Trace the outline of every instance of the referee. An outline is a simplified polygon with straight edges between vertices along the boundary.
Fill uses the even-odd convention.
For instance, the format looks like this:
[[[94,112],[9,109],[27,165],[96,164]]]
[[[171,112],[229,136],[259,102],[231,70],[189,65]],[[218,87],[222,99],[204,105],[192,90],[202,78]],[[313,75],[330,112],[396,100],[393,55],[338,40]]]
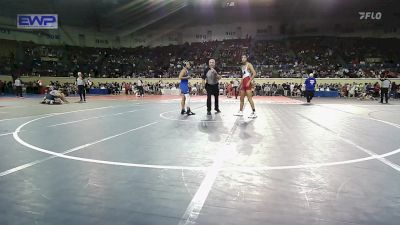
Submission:
[[[219,69],[214,65],[216,64],[214,59],[210,59],[209,62],[209,67],[205,69],[203,77],[203,85],[205,81],[205,88],[207,92],[207,115],[211,115],[211,97],[213,94],[215,101],[215,105],[214,110],[215,108],[216,113],[220,113],[219,106],[219,85],[218,81],[222,78],[219,74]]]

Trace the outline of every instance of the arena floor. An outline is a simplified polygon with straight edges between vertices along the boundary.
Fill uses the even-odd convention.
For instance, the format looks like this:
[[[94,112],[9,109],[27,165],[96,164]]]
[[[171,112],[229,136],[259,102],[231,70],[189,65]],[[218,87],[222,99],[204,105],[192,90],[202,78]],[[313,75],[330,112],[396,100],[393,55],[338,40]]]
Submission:
[[[363,224],[373,225],[400,224],[400,101],[395,101],[382,105],[375,101],[361,101],[345,99],[314,99],[312,106],[304,103],[304,99],[293,99],[282,97],[255,97],[258,119],[233,117],[238,108],[238,100],[221,98],[221,114],[206,115],[205,97],[193,97],[192,109],[197,115],[189,117],[180,115],[179,97],[146,97],[142,101],[134,97],[116,96],[88,96],[88,103],[74,103],[62,105],[41,105],[38,98],[22,98],[0,97],[0,224],[67,225],[127,225],[182,225],[187,224],[210,225],[264,225]],[[247,103],[245,114],[251,113]]]

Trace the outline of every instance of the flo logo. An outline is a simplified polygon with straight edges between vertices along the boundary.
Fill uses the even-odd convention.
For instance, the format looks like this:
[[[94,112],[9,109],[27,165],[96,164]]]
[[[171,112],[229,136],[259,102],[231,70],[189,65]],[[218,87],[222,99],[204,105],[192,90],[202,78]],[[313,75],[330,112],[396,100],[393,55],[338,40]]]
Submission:
[[[380,12],[359,12],[360,18],[360,20],[380,20],[382,16],[382,13]]]

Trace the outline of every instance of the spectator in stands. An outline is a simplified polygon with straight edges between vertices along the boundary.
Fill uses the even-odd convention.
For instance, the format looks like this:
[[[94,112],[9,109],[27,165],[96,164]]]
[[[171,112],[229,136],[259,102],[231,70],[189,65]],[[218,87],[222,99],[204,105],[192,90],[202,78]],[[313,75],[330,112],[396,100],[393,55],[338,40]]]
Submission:
[[[373,97],[374,97],[378,98],[380,95],[380,90],[381,88],[378,82],[376,82],[373,87]]]
[[[129,82],[125,83],[125,94],[128,95],[128,94],[131,95],[132,93],[132,86],[131,82],[127,83]]]
[[[230,81],[226,88],[227,98],[231,98],[232,96],[233,88],[232,84],[233,86],[233,81]]]
[[[398,96],[399,85],[398,85],[394,82],[392,82],[391,89],[391,94],[389,95],[393,96],[394,99],[396,99],[400,96]]]
[[[294,96],[294,89],[295,85],[292,83],[290,83],[289,88],[290,93],[289,91],[290,95],[290,96]]]
[[[5,91],[5,81],[4,83],[1,79],[0,82],[0,95],[4,95]]]
[[[198,95],[198,93],[197,84],[193,85],[193,86],[191,90],[192,95]]]
[[[387,39],[383,44],[381,39],[376,39],[312,37],[300,38],[296,37],[282,40],[267,41],[263,40],[257,41],[250,45],[250,39],[241,39],[185,44],[181,45],[161,46],[154,48],[145,47],[112,49],[87,48],[72,46],[45,46],[22,42],[21,46],[25,52],[24,60],[16,66],[11,66],[13,59],[5,57],[0,58],[0,70],[10,74],[12,69],[19,68],[16,74],[25,73],[32,75],[54,75],[67,76],[78,71],[96,76],[113,77],[143,76],[148,77],[160,76],[165,77],[174,77],[180,70],[178,65],[183,57],[197,62],[216,55],[220,61],[221,67],[221,75],[228,74],[235,74],[234,64],[240,56],[240,52],[244,47],[254,53],[255,66],[262,76],[267,77],[279,75],[283,77],[301,77],[305,69],[317,70],[320,77],[376,77],[381,69],[392,69],[390,77],[399,76],[400,65],[399,67],[400,57],[395,53],[399,50],[390,46],[399,46],[399,39]],[[365,57],[372,58],[380,58],[383,63],[379,64],[366,62]],[[204,64],[193,65],[194,70],[201,73]]]
[[[348,85],[350,86],[349,90],[350,88],[349,93],[349,97],[357,97],[356,94],[356,86],[353,82],[353,85]]]

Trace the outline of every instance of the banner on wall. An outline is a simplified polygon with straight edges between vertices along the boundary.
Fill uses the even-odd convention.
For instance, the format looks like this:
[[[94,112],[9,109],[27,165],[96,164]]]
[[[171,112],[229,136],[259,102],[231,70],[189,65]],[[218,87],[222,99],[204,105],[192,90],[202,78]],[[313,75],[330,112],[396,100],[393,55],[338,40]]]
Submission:
[[[20,29],[58,29],[58,15],[56,14],[18,14],[17,17],[17,27]]]

